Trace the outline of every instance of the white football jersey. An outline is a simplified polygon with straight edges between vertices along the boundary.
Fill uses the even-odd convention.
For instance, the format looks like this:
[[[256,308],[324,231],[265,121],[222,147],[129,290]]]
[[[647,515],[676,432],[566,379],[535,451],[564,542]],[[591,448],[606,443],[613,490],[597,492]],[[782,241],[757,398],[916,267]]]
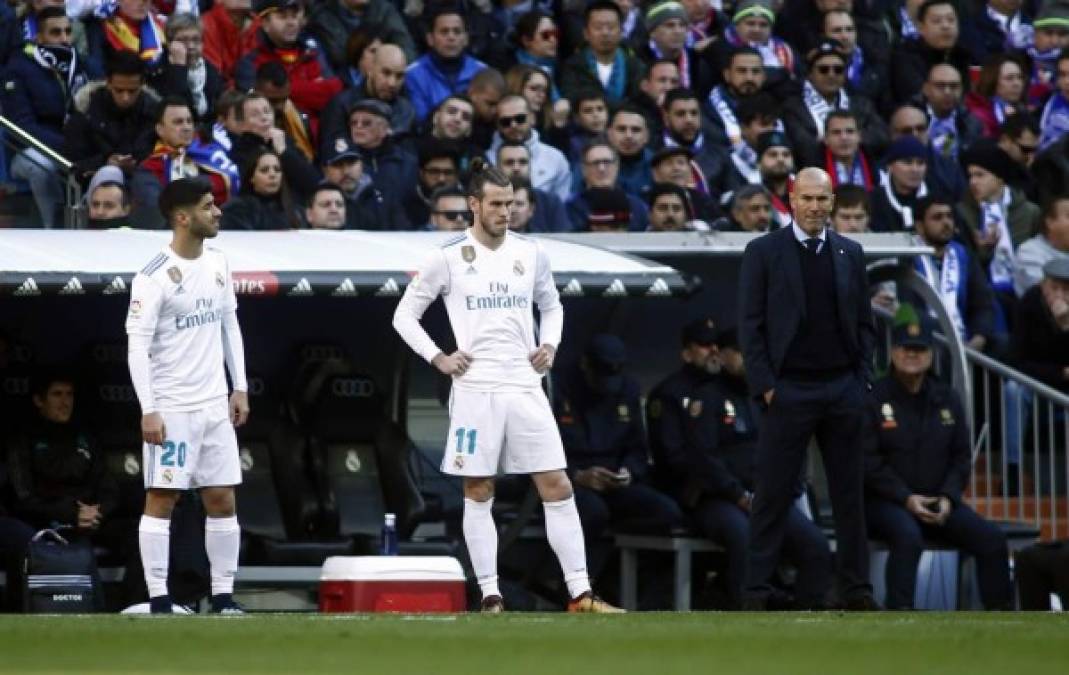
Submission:
[[[418,323],[426,309],[439,295],[443,297],[458,349],[472,355],[472,365],[463,376],[454,378],[454,386],[470,390],[489,391],[521,390],[540,387],[541,376],[531,365],[529,357],[538,344],[559,345],[563,313],[547,255],[535,240],[509,232],[497,251],[485,247],[469,231],[448,241],[430,255],[406,290],[396,312],[394,325],[408,344],[429,363],[440,350]],[[536,342],[533,308],[536,304],[542,317],[540,339]]]
[[[156,406],[159,410],[184,411],[198,410],[228,393],[225,372],[222,321],[226,313],[236,311],[237,303],[226,259],[220,251],[206,246],[198,259],[190,260],[180,257],[169,246],[162,249],[134,278],[126,323],[126,333],[152,337],[150,356],[152,391]]]

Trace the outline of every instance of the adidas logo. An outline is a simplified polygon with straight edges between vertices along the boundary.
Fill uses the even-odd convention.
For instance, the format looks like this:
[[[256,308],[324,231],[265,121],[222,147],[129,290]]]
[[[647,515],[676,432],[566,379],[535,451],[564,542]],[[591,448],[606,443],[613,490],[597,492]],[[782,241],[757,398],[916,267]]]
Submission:
[[[345,278],[341,284],[337,288],[332,291],[331,295],[337,297],[354,297],[358,295],[358,293],[353,282],[350,278]]]
[[[646,292],[645,296],[671,296],[671,290],[663,278],[657,278]]]
[[[582,286],[576,278],[572,278],[564,288],[561,294],[568,297],[583,296],[584,291]]]
[[[59,295],[81,295],[85,293],[85,291],[80,281],[77,277],[71,277],[60,291]]]
[[[400,288],[395,279],[391,277],[376,291],[375,295],[380,297],[389,296],[396,296],[400,295]]]
[[[607,289],[604,291],[603,296],[608,297],[622,297],[627,295],[627,291],[623,282],[618,279],[614,279]]]
[[[36,282],[32,277],[28,277],[13,293],[14,296],[37,296],[42,295]]]
[[[116,276],[105,288],[103,291],[103,295],[123,294],[127,292],[127,287],[122,277]]]
[[[308,296],[314,294],[310,283],[307,279],[302,277],[298,282],[287,294],[291,296]]]

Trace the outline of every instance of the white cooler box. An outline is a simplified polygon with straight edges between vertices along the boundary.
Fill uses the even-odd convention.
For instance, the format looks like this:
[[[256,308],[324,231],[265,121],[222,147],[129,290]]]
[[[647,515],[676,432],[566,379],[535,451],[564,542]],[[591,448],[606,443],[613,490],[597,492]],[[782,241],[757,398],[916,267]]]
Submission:
[[[319,592],[319,612],[372,612],[439,613],[466,611],[465,577],[461,566],[455,558],[444,556],[433,557],[405,556],[332,556],[324,562],[321,572]]]

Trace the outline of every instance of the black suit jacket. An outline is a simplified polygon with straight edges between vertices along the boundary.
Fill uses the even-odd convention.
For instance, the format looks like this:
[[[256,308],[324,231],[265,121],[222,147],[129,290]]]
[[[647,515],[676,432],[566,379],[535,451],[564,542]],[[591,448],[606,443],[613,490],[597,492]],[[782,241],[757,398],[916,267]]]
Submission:
[[[744,355],[747,378],[751,394],[757,398],[775,387],[786,354],[806,313],[804,282],[797,250],[799,246],[791,226],[787,226],[752,240],[746,247],[741,266],[739,290],[739,339]],[[859,244],[834,232],[828,228],[825,245],[830,246],[833,257],[839,319],[842,332],[858,374],[868,384],[872,379],[872,357],[875,340],[875,332],[868,291],[868,283],[862,249]]]

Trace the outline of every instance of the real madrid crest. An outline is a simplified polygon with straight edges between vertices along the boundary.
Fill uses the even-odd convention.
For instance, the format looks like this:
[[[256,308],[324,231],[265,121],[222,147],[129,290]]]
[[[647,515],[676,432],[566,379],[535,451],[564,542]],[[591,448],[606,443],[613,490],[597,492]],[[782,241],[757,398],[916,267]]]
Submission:
[[[474,247],[469,245],[466,245],[461,248],[462,257],[465,262],[470,264],[475,260],[476,254]]]
[[[688,410],[690,415],[695,418],[700,416],[702,412],[702,400],[693,400],[689,403]]]
[[[335,142],[335,150],[338,154],[344,152],[348,150],[348,144],[344,137],[338,137]]]
[[[171,266],[173,267],[168,268],[167,273],[172,282],[176,284],[180,284],[182,280],[182,274],[180,269],[176,266]]]
[[[881,426],[884,429],[892,429],[897,427],[897,423],[894,416],[893,408],[890,403],[884,403],[881,407],[880,411],[883,418]]]
[[[464,466],[464,459],[463,455],[456,455],[454,459],[453,465],[455,470],[462,470]]]
[[[521,276],[524,274],[525,270],[521,260],[517,259],[514,263],[513,270],[516,276]]]
[[[916,337],[920,335],[921,330],[920,325],[915,323],[910,323],[907,328],[907,332],[910,337]]]
[[[724,411],[723,423],[729,425],[734,424],[736,417],[736,408],[730,400],[724,400]]]

